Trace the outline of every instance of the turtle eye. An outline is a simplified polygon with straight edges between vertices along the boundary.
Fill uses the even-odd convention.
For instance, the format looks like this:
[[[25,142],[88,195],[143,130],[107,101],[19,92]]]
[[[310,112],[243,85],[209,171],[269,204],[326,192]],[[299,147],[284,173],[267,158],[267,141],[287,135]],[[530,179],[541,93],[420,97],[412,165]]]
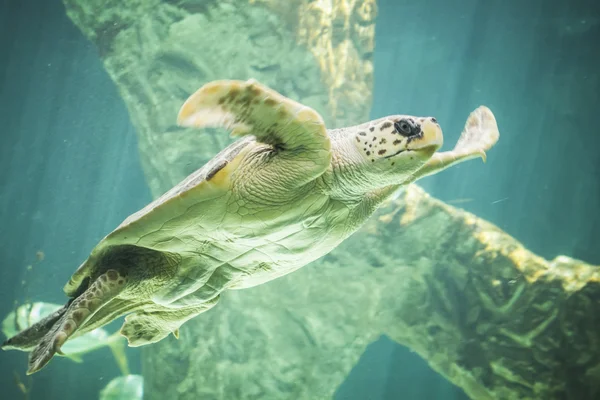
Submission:
[[[412,125],[409,121],[405,119],[401,119],[401,120],[395,122],[394,125],[395,128],[401,135],[406,136],[411,136],[413,133],[413,129]]]

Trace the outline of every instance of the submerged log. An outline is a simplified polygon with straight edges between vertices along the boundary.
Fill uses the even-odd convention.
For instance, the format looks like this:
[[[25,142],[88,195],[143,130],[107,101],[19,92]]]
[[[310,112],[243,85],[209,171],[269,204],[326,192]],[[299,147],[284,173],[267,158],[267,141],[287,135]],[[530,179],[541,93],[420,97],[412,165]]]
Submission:
[[[251,290],[225,293],[218,307],[184,324],[179,342],[171,338],[144,349],[144,371],[147,398],[212,399],[258,398],[297,399],[330,398],[368,345],[383,334],[419,353],[432,367],[475,399],[597,398],[600,394],[600,353],[598,336],[600,291],[598,268],[563,256],[549,262],[527,251],[522,245],[490,223],[433,199],[413,184],[380,211],[370,223],[331,254],[297,272]],[[342,126],[367,120],[371,101],[373,37],[376,6],[374,0],[293,0],[285,3],[272,0],[64,0],[68,15],[99,50],[107,71],[118,87],[137,131],[142,163],[152,193],[157,197],[229,143],[226,133],[210,131],[203,134],[175,127],[176,112],[187,96],[206,81],[222,78],[255,78],[290,97],[317,108],[330,126]]]

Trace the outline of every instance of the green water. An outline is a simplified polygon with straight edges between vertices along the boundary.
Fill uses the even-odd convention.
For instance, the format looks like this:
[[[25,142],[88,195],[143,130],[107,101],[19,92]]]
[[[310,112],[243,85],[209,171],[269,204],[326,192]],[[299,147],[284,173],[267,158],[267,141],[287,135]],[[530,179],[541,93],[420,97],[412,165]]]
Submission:
[[[515,0],[407,1],[379,0],[375,35],[373,103],[370,114],[372,119],[391,114],[435,115],[444,128],[447,149],[457,140],[468,113],[482,103],[492,108],[501,130],[501,140],[489,154],[485,167],[478,162],[466,163],[419,182],[430,195],[457,205],[497,225],[538,255],[550,259],[562,254],[600,265],[600,215],[600,167],[598,121],[600,102],[600,6],[596,0]],[[89,41],[66,15],[64,5],[58,0],[5,0],[0,5],[0,233],[0,316],[4,317],[18,304],[29,301],[66,302],[61,287],[95,244],[125,218],[153,199],[140,162],[136,132],[122,97],[102,65],[101,50]],[[384,336],[372,342],[336,391],[335,399],[467,399],[465,393],[432,370],[417,354]],[[108,348],[84,355],[84,364],[56,358],[45,369],[29,378],[25,377],[26,355],[20,352],[0,352],[0,383],[4,399],[93,399],[119,372]],[[143,374],[141,349],[127,349],[131,373]],[[107,326],[112,333],[119,328],[121,321]],[[199,11],[211,2],[195,1]],[[178,399],[176,393],[165,393],[163,399]],[[242,394],[222,399],[247,398]],[[165,365],[180,361],[167,358]]]

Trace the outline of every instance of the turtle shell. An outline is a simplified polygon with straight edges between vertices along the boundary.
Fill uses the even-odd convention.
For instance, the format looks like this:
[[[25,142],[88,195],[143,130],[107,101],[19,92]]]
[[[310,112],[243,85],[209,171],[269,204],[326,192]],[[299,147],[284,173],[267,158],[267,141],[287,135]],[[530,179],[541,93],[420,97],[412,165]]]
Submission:
[[[257,143],[253,136],[247,136],[234,142],[220,152],[202,167],[191,174],[181,182],[142,209],[126,218],[120,225],[97,244],[86,261],[76,270],[63,290],[69,296],[73,297],[80,291],[80,287],[85,278],[89,276],[94,264],[94,260],[98,255],[107,251],[112,246],[131,244],[156,249],[170,237],[166,232],[169,222],[181,217],[193,207],[202,212],[202,207],[194,207],[222,196],[230,190],[230,174],[236,169],[244,154]],[[206,207],[206,212],[210,211],[210,207]]]

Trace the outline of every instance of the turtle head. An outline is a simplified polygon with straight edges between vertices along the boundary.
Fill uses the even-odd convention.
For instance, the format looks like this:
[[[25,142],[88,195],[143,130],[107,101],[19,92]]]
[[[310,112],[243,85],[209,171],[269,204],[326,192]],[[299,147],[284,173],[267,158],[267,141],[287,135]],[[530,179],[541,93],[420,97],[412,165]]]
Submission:
[[[432,156],[443,144],[442,130],[434,117],[418,117],[402,115],[395,115],[382,118],[361,126],[356,130],[354,144],[364,160],[370,175],[375,173],[374,180],[381,180],[383,185],[402,182],[403,175],[407,178],[429,160]]]

